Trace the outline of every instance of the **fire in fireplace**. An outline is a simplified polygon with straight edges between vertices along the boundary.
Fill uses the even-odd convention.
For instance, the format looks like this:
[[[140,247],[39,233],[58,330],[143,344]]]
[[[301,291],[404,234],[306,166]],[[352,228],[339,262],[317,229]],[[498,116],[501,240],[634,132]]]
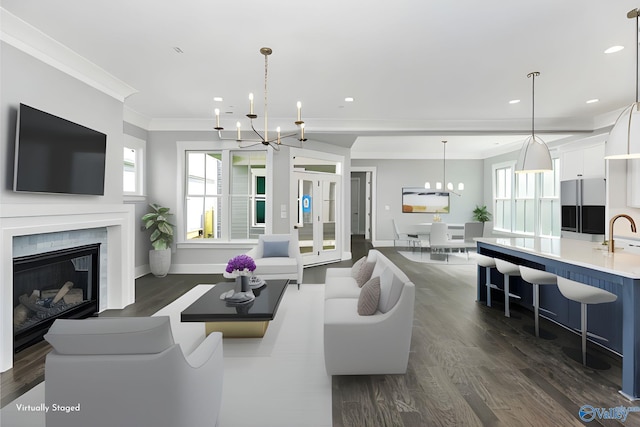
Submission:
[[[13,261],[13,301],[14,351],[17,352],[41,340],[55,319],[60,318],[85,318],[95,314],[98,310],[99,255],[100,243],[59,250],[16,258]]]

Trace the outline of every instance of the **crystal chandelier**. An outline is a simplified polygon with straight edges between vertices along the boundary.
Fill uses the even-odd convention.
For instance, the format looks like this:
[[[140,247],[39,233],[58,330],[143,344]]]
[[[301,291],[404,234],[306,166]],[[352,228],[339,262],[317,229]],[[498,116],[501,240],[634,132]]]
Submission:
[[[270,146],[278,152],[281,145],[296,147],[301,147],[301,143],[306,141],[305,134],[305,124],[301,117],[301,102],[297,102],[297,119],[294,123],[299,127],[299,132],[295,132],[282,134],[280,127],[276,127],[276,136],[270,138],[268,132],[268,56],[272,54],[272,49],[267,47],[262,47],[259,52],[264,56],[265,62],[264,71],[264,131],[261,133],[255,129],[253,120],[259,118],[254,112],[254,97],[253,93],[249,93],[249,113],[245,116],[250,119],[250,125],[257,138],[242,138],[241,122],[236,122],[236,137],[224,137],[222,133],[224,128],[220,126],[220,109],[214,109],[216,125],[214,129],[218,131],[218,136],[220,140],[235,140],[241,148],[245,148],[260,144]],[[298,143],[292,145],[283,141],[285,138],[297,137]]]
[[[438,181],[435,184],[435,190],[442,190],[443,186],[446,181],[446,145],[447,141],[443,139],[443,178],[442,182]],[[452,182],[448,182],[446,185],[446,189],[451,193],[455,194],[459,196],[462,195],[455,191],[454,190],[454,186]],[[464,191],[464,183],[460,182],[457,186],[457,191]],[[431,189],[431,185],[429,181],[424,184],[425,189]]]

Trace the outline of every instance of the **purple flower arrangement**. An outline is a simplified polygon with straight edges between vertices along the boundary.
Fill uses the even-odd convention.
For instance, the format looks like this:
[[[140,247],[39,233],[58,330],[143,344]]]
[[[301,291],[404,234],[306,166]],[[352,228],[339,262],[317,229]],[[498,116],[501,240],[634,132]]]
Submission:
[[[253,259],[249,256],[243,254],[234,257],[228,261],[227,266],[225,271],[230,274],[235,272],[237,274],[242,275],[246,275],[252,272],[256,269],[256,265]]]

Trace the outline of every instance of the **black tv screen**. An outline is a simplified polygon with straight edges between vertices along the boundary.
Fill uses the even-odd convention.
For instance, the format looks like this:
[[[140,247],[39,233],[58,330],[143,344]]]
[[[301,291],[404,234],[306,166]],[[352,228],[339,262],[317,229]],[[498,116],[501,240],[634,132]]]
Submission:
[[[14,191],[69,194],[104,195],[106,144],[106,135],[102,133],[20,103],[17,122],[14,173]]]

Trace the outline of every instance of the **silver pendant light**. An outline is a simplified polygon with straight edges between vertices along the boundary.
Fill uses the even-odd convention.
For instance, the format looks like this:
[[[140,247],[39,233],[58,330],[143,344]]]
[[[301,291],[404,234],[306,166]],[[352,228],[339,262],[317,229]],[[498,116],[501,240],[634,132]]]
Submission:
[[[532,173],[543,172],[552,170],[552,162],[549,150],[545,142],[540,138],[535,135],[535,78],[541,74],[538,72],[532,72],[526,75],[528,78],[532,78],[532,134],[525,141],[521,149],[518,161],[515,170],[516,173]]]

